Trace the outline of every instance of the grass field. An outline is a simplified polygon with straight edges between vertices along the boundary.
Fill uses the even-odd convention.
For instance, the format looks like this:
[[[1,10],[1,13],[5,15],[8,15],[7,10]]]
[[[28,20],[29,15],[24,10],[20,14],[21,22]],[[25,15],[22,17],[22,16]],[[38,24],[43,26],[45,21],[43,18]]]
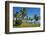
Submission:
[[[22,24],[18,26],[14,26],[12,27],[17,28],[28,27],[40,27],[40,24],[36,24],[26,23],[22,23]]]

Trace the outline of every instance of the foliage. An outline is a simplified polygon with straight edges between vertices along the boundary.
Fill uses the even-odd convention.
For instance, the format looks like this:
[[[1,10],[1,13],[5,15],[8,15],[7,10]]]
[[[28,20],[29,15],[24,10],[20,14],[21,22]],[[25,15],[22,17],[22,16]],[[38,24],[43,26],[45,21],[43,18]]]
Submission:
[[[26,8],[22,8],[20,11],[20,12],[22,16],[22,18],[23,20],[26,15]]]
[[[32,18],[31,21],[33,20]]]
[[[15,15],[16,18],[15,23],[14,25],[17,26],[22,24],[22,20],[23,18],[24,20],[24,18],[26,14],[25,10],[26,12],[26,8],[23,8],[19,11],[21,12],[16,12]],[[21,17],[22,19],[20,21],[19,19],[21,15]]]
[[[37,22],[38,20],[38,16],[36,15],[34,15],[34,18]]]
[[[18,26],[22,24],[22,21],[20,20],[16,20],[14,26]]]
[[[18,16],[18,12],[16,12],[15,15],[16,18]]]

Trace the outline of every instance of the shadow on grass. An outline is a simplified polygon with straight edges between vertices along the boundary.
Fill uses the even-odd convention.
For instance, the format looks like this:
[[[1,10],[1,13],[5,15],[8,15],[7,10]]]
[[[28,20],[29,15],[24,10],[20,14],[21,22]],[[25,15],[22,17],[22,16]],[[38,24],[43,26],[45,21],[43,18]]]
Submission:
[[[21,25],[15,26],[14,24],[13,28],[17,28],[28,27],[40,27],[40,24],[36,24],[28,23],[22,23]]]

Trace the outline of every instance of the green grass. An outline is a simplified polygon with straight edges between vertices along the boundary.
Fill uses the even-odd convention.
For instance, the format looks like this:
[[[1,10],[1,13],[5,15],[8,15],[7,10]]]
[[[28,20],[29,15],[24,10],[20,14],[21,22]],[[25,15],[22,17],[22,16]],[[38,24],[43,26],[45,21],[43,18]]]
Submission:
[[[22,23],[22,24],[18,26],[14,26],[12,27],[17,28],[28,27],[40,27],[40,24],[36,24],[26,23]]]

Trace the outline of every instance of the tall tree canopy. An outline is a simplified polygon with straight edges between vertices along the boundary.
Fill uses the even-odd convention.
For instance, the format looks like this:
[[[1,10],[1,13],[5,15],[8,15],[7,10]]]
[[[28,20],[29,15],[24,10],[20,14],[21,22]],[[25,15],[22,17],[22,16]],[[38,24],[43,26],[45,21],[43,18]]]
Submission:
[[[38,20],[38,16],[36,15],[34,15],[34,18],[37,22]]]

